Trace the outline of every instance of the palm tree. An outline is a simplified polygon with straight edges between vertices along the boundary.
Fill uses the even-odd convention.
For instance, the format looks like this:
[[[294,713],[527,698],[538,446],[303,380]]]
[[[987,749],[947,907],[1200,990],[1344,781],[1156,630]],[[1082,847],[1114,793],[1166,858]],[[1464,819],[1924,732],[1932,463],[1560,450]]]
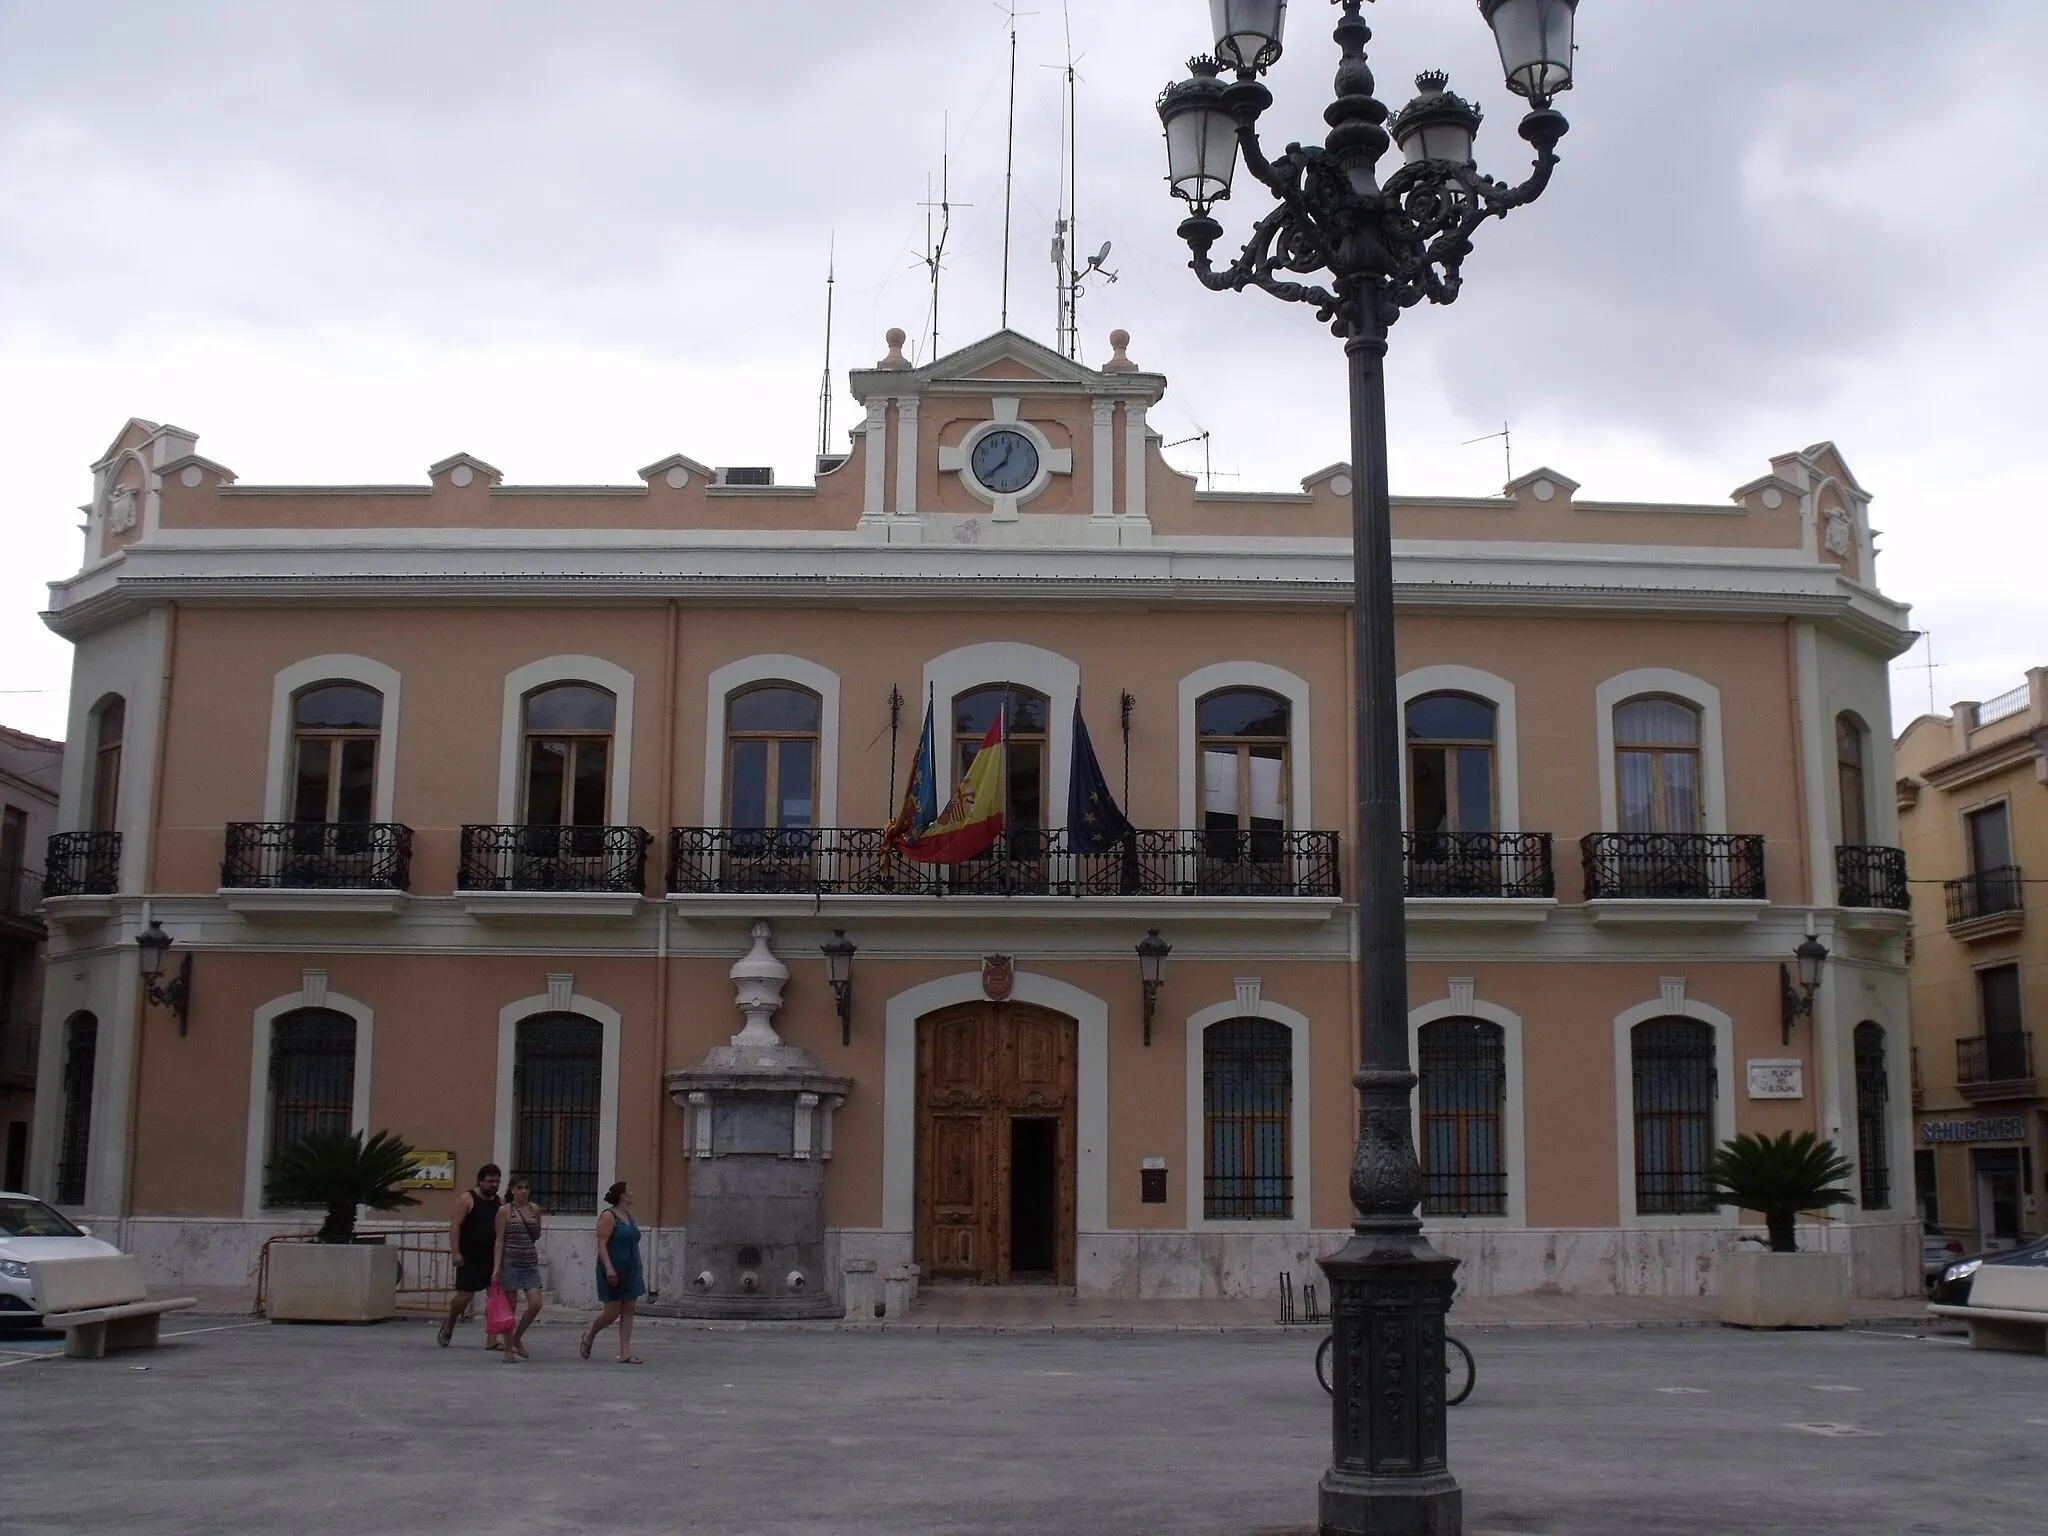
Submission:
[[[1852,1193],[1839,1183],[1851,1174],[1852,1166],[1840,1156],[1834,1144],[1809,1131],[1787,1132],[1773,1138],[1752,1133],[1735,1136],[1716,1150],[1706,1172],[1711,1195],[1720,1203],[1761,1212],[1765,1218],[1771,1252],[1796,1252],[1795,1220],[1797,1213],[1851,1203]]]
[[[413,1176],[414,1149],[388,1131],[380,1131],[365,1141],[363,1133],[320,1130],[309,1132],[284,1149],[274,1165],[270,1196],[276,1203],[324,1207],[327,1215],[316,1240],[323,1243],[347,1244],[353,1240],[357,1207],[386,1212],[419,1203],[415,1197],[396,1187]]]

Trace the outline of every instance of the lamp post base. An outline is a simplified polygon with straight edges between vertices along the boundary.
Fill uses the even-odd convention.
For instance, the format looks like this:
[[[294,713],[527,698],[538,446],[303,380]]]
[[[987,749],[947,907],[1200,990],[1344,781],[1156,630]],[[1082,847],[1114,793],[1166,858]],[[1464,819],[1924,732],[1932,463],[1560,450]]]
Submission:
[[[1459,1536],[1462,1531],[1462,1491],[1448,1472],[1409,1478],[1355,1477],[1332,1470],[1326,1472],[1318,1488],[1318,1536]]]

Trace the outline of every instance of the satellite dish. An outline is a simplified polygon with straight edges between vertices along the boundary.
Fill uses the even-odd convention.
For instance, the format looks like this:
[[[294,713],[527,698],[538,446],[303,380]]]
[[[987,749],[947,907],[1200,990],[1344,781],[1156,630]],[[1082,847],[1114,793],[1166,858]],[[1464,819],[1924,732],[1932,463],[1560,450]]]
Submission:
[[[1111,242],[1105,241],[1099,251],[1090,259],[1088,264],[1092,267],[1098,267],[1105,261],[1111,250]]]

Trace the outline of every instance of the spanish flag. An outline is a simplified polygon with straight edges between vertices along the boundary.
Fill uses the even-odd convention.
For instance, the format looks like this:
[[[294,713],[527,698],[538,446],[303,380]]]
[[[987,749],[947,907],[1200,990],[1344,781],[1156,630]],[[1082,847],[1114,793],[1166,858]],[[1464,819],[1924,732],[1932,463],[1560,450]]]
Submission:
[[[1005,724],[1000,711],[948,804],[933,823],[917,830],[913,838],[899,843],[908,858],[922,863],[951,864],[974,858],[990,849],[1005,829]]]

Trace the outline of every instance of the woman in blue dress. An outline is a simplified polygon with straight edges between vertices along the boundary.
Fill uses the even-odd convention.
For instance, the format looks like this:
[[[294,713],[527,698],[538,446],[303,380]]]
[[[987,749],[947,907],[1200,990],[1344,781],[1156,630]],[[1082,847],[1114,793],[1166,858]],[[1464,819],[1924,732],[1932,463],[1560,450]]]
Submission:
[[[598,1218],[596,1230],[597,1261],[596,1290],[604,1309],[580,1339],[579,1354],[589,1360],[597,1335],[614,1322],[619,1323],[619,1364],[639,1365],[645,1362],[630,1351],[636,1302],[645,1292],[640,1255],[640,1230],[631,1213],[632,1197],[630,1187],[622,1180],[612,1185],[605,1195],[606,1208]]]

